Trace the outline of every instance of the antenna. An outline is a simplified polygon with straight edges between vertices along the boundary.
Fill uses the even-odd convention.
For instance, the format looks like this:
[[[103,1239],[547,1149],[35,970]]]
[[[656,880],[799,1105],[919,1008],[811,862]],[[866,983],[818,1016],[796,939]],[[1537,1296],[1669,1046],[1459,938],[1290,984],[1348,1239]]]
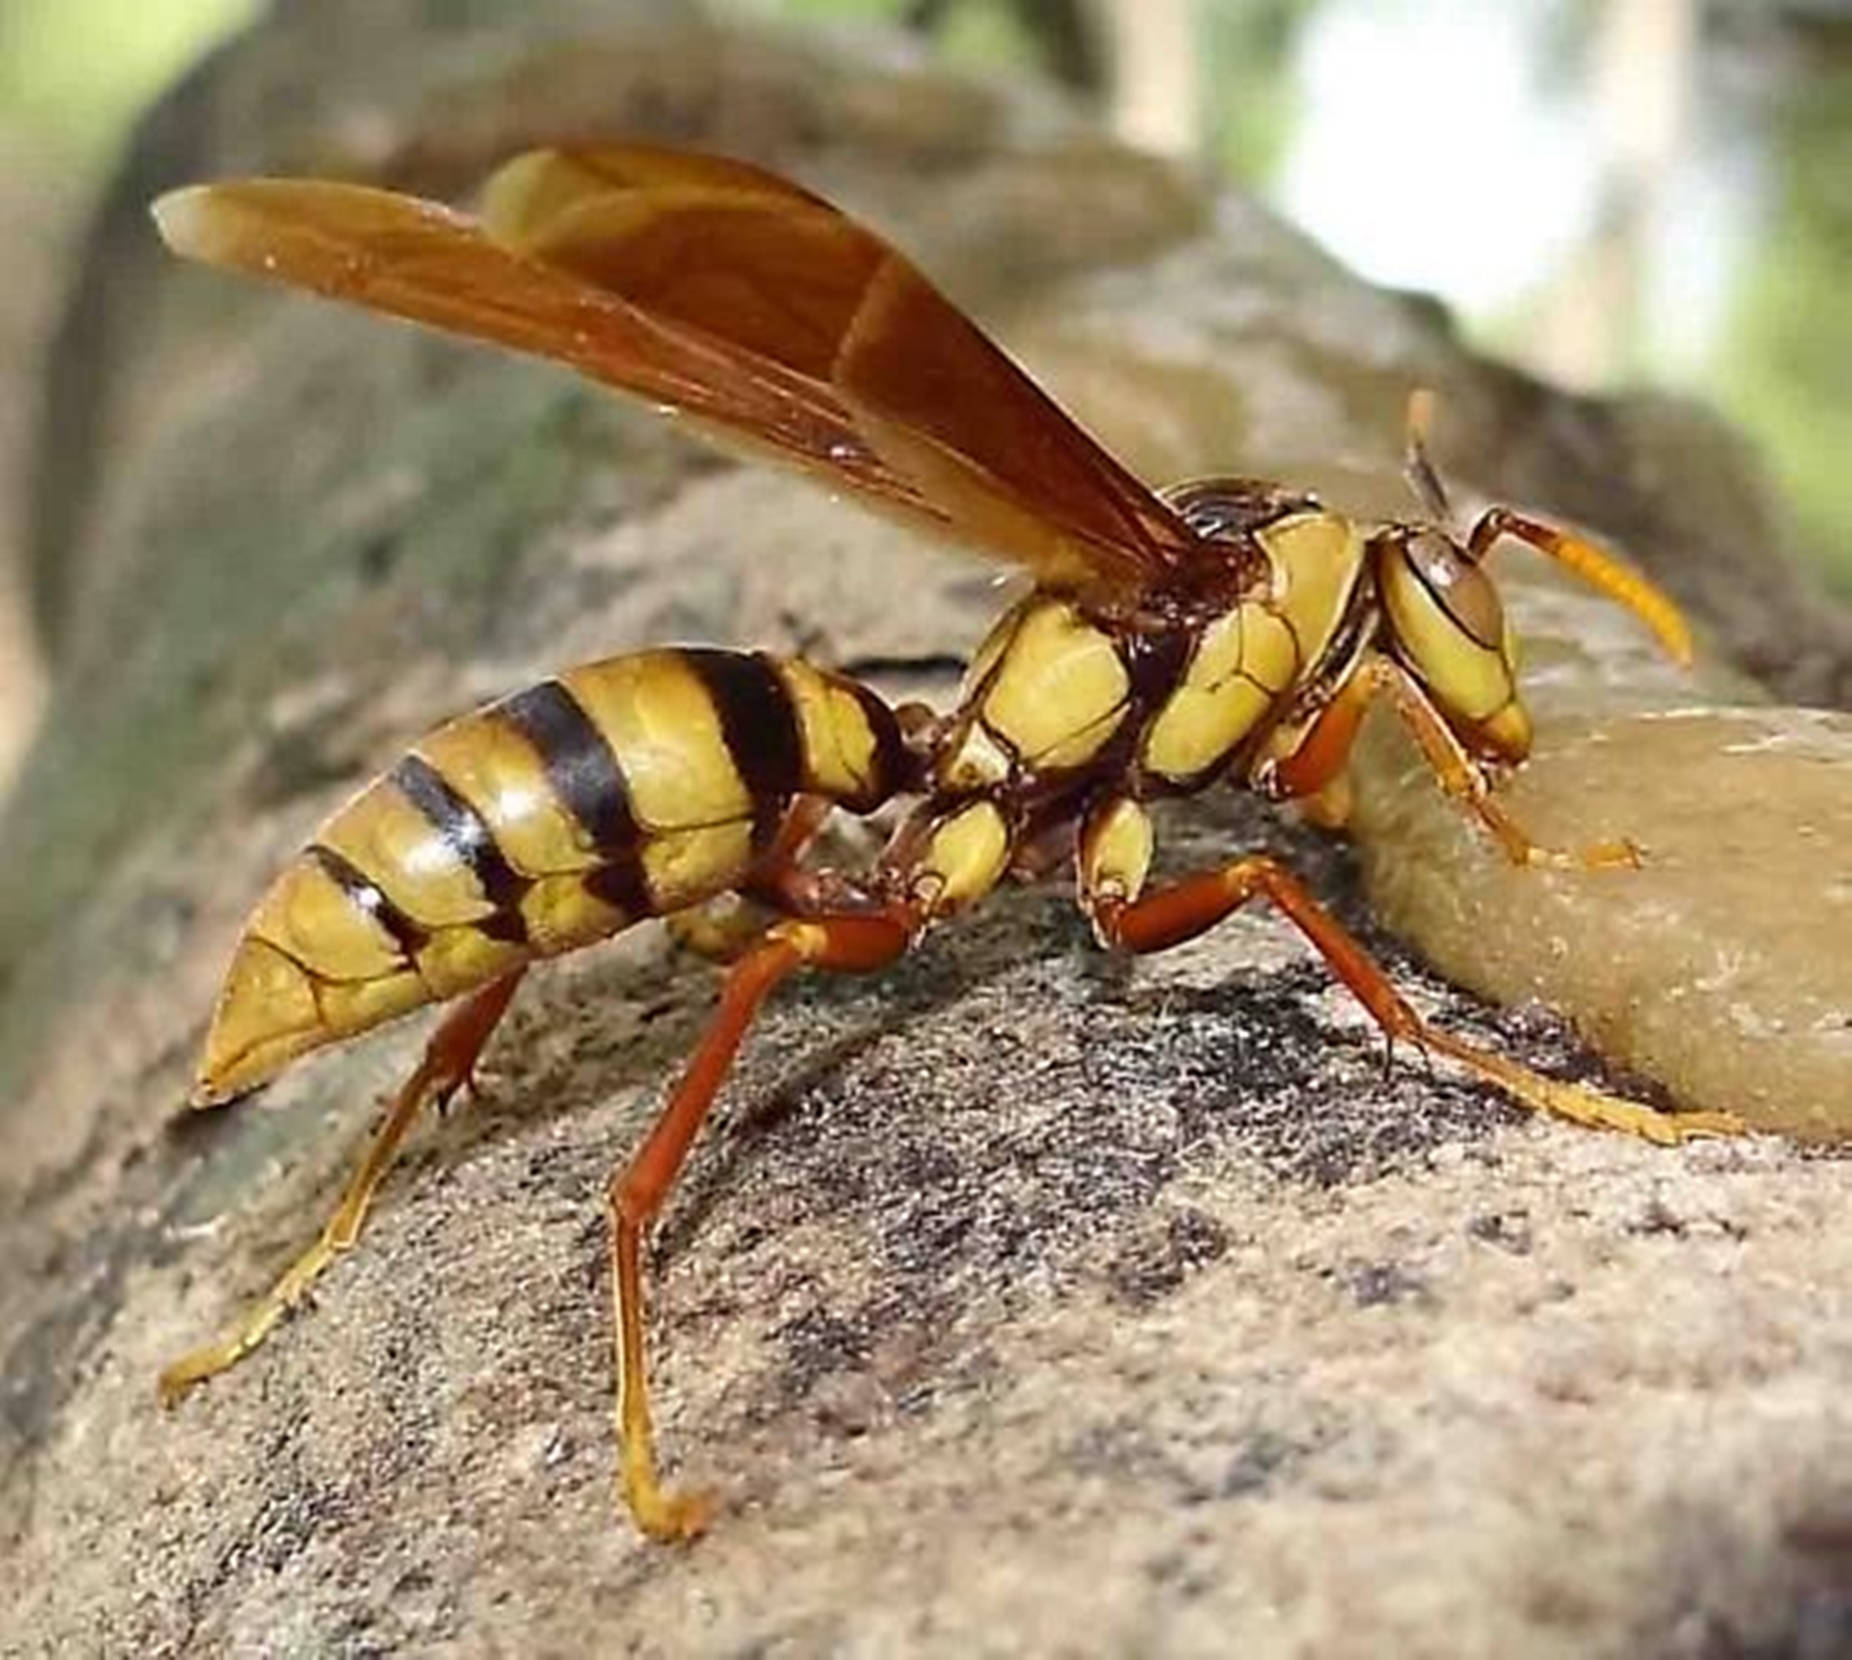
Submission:
[[[1407,405],[1403,473],[1411,489],[1431,518],[1446,529],[1455,528],[1450,504],[1443,485],[1428,455],[1426,441],[1437,399],[1431,388],[1417,387],[1410,394]]]

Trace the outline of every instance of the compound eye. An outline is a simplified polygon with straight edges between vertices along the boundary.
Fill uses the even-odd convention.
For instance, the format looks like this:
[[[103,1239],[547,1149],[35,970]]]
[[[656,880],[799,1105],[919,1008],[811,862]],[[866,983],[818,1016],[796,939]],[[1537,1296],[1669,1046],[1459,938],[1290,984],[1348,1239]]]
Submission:
[[[1397,656],[1416,674],[1451,721],[1465,721],[1478,726],[1492,720],[1515,699],[1515,649],[1498,596],[1489,578],[1442,534],[1425,530],[1392,532],[1380,549],[1379,586]]]
[[[1494,652],[1501,649],[1505,632],[1504,614],[1496,590],[1480,568],[1470,562],[1448,538],[1436,531],[1424,530],[1412,537],[1404,547],[1409,566],[1436,606],[1476,643]]]

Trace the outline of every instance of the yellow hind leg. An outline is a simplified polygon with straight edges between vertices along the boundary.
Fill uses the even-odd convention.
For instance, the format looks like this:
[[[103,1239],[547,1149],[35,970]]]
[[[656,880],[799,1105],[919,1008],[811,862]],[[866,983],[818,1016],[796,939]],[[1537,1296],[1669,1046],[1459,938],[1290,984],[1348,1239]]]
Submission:
[[[163,1404],[173,1406],[192,1386],[234,1365],[257,1348],[328,1267],[356,1242],[373,1197],[418,1112],[427,1104],[442,1105],[470,1077],[481,1052],[506,1009],[524,970],[517,970],[476,991],[446,1017],[431,1038],[417,1068],[394,1099],[321,1235],[226,1338],[184,1355],[161,1372],[158,1387]]]

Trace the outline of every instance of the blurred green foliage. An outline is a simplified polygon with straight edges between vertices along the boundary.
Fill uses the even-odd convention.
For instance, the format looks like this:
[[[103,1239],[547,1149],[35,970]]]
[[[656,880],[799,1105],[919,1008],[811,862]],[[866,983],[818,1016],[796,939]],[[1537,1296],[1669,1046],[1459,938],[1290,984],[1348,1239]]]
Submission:
[[[1209,132],[1203,136],[1213,156],[1231,177],[1259,191],[1276,174],[1303,111],[1290,66],[1298,29],[1320,0],[1213,0],[1203,9],[1200,26]]]
[[[0,122],[27,135],[37,148],[75,163],[102,162],[138,109],[197,56],[205,43],[230,31],[254,11],[254,0],[0,0]]]
[[[1805,551],[1823,564],[1835,586],[1852,593],[1852,34],[1848,28],[1843,62],[1817,70],[1781,101],[1773,116],[1766,222],[1757,255],[1747,263],[1733,317],[1712,368],[1711,392],[1728,411],[1762,439],[1793,512]]]
[[[762,8],[796,19],[818,19],[834,21],[855,19],[889,21],[899,18],[906,8],[903,0],[774,0],[773,4]]]

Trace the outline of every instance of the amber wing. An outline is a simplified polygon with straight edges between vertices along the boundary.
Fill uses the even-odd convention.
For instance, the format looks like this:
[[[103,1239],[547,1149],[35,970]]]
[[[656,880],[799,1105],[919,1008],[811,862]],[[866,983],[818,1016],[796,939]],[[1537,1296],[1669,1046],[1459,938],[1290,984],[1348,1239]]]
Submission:
[[[480,221],[430,202],[365,187],[310,180],[246,180],[179,191],[155,206],[162,233],[179,252],[567,363],[594,379],[657,402],[991,555],[1024,566],[1046,587],[1133,592],[1187,568],[1199,544],[1181,520],[1072,422],[902,256],[867,229],[798,187],[745,163],[642,148],[534,152],[512,161],[490,180]]]

